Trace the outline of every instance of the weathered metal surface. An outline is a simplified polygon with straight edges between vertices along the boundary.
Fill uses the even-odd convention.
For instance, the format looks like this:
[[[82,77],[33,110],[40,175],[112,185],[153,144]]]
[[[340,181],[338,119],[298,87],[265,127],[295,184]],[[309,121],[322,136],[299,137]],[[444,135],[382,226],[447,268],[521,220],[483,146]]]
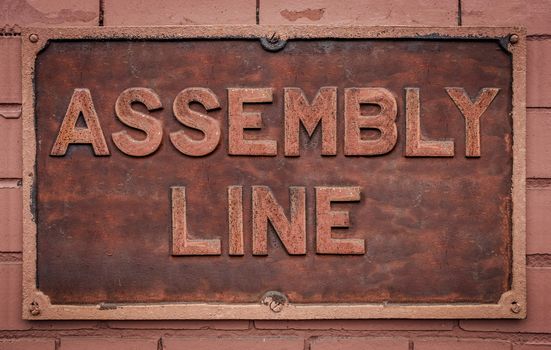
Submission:
[[[522,317],[525,312],[511,312],[511,302],[524,307],[523,246],[523,182],[523,151],[512,148],[523,144],[524,123],[513,94],[523,97],[518,54],[502,50],[499,40],[512,32],[505,30],[484,34],[494,40],[435,38],[428,40],[411,38],[418,29],[378,38],[357,28],[347,41],[324,36],[323,28],[309,29],[306,41],[292,29],[282,35],[287,42],[277,53],[265,49],[258,39],[215,39],[196,28],[202,39],[167,41],[143,34],[148,40],[51,40],[27,72],[34,77],[34,87],[27,97],[26,135],[36,139],[36,178],[26,186],[30,210],[37,226],[26,233],[26,257],[36,254],[36,281],[26,273],[26,302],[36,299],[50,305],[50,315],[42,306],[39,318],[63,318],[72,313],[55,305],[80,305],[181,303],[172,312],[161,306],[149,317],[138,309],[104,308],[101,313],[77,306],[72,318],[208,318]],[[268,312],[259,310],[269,291],[284,295]],[[396,305],[397,309],[369,312],[369,304]],[[32,172],[32,153],[26,152],[26,167]],[[428,304],[412,311],[401,304]],[[83,124],[79,124],[77,102],[81,100]],[[338,304],[349,305],[339,314]],[[34,95],[34,109],[28,105]]]

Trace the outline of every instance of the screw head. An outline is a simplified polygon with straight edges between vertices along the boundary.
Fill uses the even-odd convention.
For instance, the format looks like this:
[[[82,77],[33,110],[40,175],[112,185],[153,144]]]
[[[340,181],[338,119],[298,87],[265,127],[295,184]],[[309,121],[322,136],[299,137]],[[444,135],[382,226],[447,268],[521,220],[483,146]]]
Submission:
[[[518,43],[519,39],[519,36],[517,34],[514,34],[510,35],[510,36],[509,40],[511,44],[515,44]]]
[[[269,305],[270,309],[274,312],[278,313],[282,311],[284,306],[284,305],[276,301],[271,301]]]
[[[521,311],[521,307],[520,306],[517,302],[513,302],[511,307],[511,311],[514,313],[519,313]]]
[[[280,39],[279,34],[278,36],[276,32],[274,32],[268,40],[269,42],[273,44],[277,43]]]
[[[29,36],[29,40],[34,43],[38,42],[39,38],[37,34],[30,34]]]
[[[34,301],[30,304],[29,311],[32,316],[38,316],[41,312],[40,308],[37,302],[35,301]]]
[[[278,313],[282,311],[284,307],[288,304],[288,299],[283,293],[275,291],[270,291],[265,293],[261,300],[262,304],[267,306],[272,312]]]

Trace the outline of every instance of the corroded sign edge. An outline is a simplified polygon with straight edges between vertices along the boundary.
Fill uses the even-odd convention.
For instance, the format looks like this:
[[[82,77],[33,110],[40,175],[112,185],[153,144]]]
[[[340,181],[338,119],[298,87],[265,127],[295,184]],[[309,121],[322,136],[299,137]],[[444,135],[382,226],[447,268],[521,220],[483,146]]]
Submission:
[[[246,25],[242,26],[196,26],[128,27],[53,28],[25,28],[22,32],[23,150],[23,284],[22,313],[23,319],[35,320],[88,319],[150,319],[368,319],[411,318],[432,319],[461,319],[474,318],[485,319],[508,318],[522,319],[526,317],[525,214],[526,209],[525,188],[526,167],[525,162],[526,136],[525,107],[526,69],[526,30],[519,27],[379,27],[357,26],[277,26]],[[286,39],[331,38],[350,39],[403,38],[437,40],[455,39],[471,40],[482,39],[499,40],[502,47],[512,54],[513,175],[512,180],[512,272],[511,289],[503,294],[497,304],[370,304],[366,303],[344,304],[307,304],[281,303],[272,308],[273,296],[254,304],[196,303],[65,305],[51,304],[50,299],[37,288],[36,225],[34,215],[34,195],[36,144],[34,113],[34,75],[36,55],[53,39],[67,40],[96,39],[183,39],[187,38],[215,38],[259,39],[266,49],[275,51]]]

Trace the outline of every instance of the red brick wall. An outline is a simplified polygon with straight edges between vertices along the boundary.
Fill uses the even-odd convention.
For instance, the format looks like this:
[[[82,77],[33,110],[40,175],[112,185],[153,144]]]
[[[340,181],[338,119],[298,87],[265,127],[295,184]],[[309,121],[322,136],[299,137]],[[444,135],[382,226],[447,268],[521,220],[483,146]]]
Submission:
[[[528,319],[519,321],[454,320],[278,321],[195,321],[31,322],[21,320],[21,242],[22,238],[20,185],[21,171],[21,121],[18,115],[21,99],[19,55],[19,36],[6,35],[6,30],[0,29],[0,166],[0,349],[80,349],[249,349],[404,349],[426,350],[455,349],[459,350],[478,349],[551,350],[551,203],[551,81],[551,0],[328,0],[284,1],[266,0],[154,0],[0,0],[0,26],[95,26],[187,24],[339,24],[441,26],[474,25],[523,25],[528,29],[527,128],[527,198],[528,202],[527,223]]]

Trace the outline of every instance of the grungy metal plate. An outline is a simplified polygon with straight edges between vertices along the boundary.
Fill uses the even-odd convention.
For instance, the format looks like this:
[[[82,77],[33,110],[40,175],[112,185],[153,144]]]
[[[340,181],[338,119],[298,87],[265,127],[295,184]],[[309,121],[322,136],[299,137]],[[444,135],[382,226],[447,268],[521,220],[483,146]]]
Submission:
[[[519,28],[461,29],[293,27],[256,27],[201,27],[28,30],[24,51],[25,83],[25,252],[24,317],[32,319],[70,319],[387,318],[501,318],[522,318],[526,314],[524,268],[524,33]]]

